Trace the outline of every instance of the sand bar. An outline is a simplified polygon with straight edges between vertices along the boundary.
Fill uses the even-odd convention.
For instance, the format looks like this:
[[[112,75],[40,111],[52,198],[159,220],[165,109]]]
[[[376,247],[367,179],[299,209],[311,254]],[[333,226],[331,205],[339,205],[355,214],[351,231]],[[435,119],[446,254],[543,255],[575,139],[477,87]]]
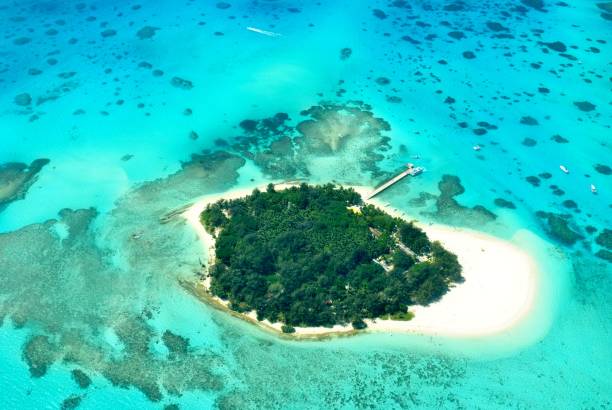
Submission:
[[[411,321],[380,320],[366,320],[368,332],[409,332],[421,334],[468,338],[496,334],[508,330],[521,322],[533,307],[538,286],[538,269],[533,257],[514,243],[472,230],[436,224],[417,224],[431,239],[440,241],[444,247],[457,255],[462,266],[465,282],[455,286],[439,301],[428,306],[411,306],[409,310],[416,315]],[[214,239],[202,226],[199,216],[206,206],[221,199],[236,199],[249,195],[255,187],[265,191],[266,185],[232,190],[223,193],[207,195],[197,199],[183,214],[196,233],[203,245],[205,254],[210,262],[214,257]],[[295,337],[318,337],[332,334],[355,333],[351,326],[336,325],[332,328],[320,327],[296,327]],[[409,220],[416,219],[375,199],[365,201],[382,209],[389,214]],[[281,324],[256,320],[255,312],[240,316],[269,330],[280,332]],[[365,198],[372,188],[360,186],[343,186],[353,188]],[[215,297],[210,297],[218,307],[227,306],[227,302]],[[280,190],[295,185],[290,183],[275,184],[275,189]],[[200,285],[205,292],[208,288],[209,282],[209,278]]]

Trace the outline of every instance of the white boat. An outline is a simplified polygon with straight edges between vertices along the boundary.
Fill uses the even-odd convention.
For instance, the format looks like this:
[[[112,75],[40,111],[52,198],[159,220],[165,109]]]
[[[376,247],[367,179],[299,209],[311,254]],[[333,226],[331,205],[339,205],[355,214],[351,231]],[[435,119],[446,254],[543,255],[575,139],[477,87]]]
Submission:
[[[415,176],[420,174],[426,170],[422,167],[410,167],[408,172],[411,176]]]
[[[597,189],[595,185],[593,184],[591,184],[590,187],[592,193],[595,194],[597,193]]]
[[[261,34],[272,37],[276,37],[281,36],[281,34],[269,31],[267,31],[254,27],[246,27],[247,30]]]
[[[569,171],[564,165],[560,165],[560,167],[559,167],[564,173],[568,174],[569,172]]]
[[[473,145],[473,150],[475,151],[479,151],[481,150],[481,146],[479,145],[475,145],[474,147]]]

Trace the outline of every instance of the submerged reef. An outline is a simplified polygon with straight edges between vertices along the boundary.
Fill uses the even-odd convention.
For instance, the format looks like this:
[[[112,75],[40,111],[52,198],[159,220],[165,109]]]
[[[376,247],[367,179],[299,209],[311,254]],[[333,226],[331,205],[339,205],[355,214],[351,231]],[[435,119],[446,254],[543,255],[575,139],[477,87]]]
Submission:
[[[320,401],[332,407],[339,402],[374,405],[373,397],[388,391],[398,395],[406,389],[408,381],[443,387],[456,383],[466,370],[463,361],[422,354],[380,355],[377,351],[365,352],[357,364],[352,353],[320,350],[314,356],[311,348],[287,350],[286,346],[244,332],[236,323],[219,312],[205,310],[197,317],[185,319],[188,327],[206,332],[206,339],[197,341],[175,329],[159,328],[153,325],[165,297],[188,297],[178,280],[197,280],[202,267],[198,258],[202,246],[176,211],[197,196],[231,188],[245,160],[227,151],[197,153],[173,175],[139,185],[118,200],[115,209],[106,215],[98,215],[94,209],[63,210],[57,218],[0,235],[0,317],[5,317],[4,326],[29,327],[31,334],[22,347],[22,356],[33,377],[43,377],[56,362],[70,367],[72,377],[80,389],[91,389],[97,377],[103,377],[119,388],[136,388],[150,400],[174,408],[173,398],[195,389],[213,393],[218,408],[263,408],[271,401],[284,404],[292,381],[298,382],[306,377],[324,388]],[[360,389],[357,400],[350,391],[338,398],[329,381],[346,376],[346,369],[350,369],[349,381]],[[369,380],[372,367],[404,383],[396,385]],[[77,406],[85,396],[70,395],[56,407]],[[331,370],[319,372],[320,365]],[[281,386],[270,391],[269,385]],[[294,366],[295,361],[306,365]]]
[[[63,401],[60,408],[63,410],[70,410],[78,408],[81,403],[83,396],[73,395],[71,395]]]
[[[384,119],[375,117],[371,111],[371,106],[358,101],[352,101],[342,104],[324,102],[301,112],[306,119],[298,123],[295,127],[290,124],[291,118],[285,113],[278,113],[271,117],[257,120],[245,119],[240,124],[242,135],[235,138],[231,146],[235,152],[254,161],[265,174],[273,178],[287,179],[305,177],[334,178],[344,180],[354,178],[354,174],[370,173],[373,177],[383,174],[376,162],[384,158],[382,153],[390,149],[389,138],[383,134],[391,128]]]
[[[598,245],[602,247],[602,248],[598,250],[595,254],[596,256],[609,262],[612,262],[612,229],[608,229],[606,228],[596,237],[595,242]]]
[[[611,251],[604,249],[600,249],[594,254],[598,257],[612,263],[612,251]]]
[[[29,165],[22,163],[8,163],[0,164],[0,213],[10,203],[17,200],[23,199],[29,189],[36,181],[38,175],[42,168],[50,162],[48,159],[37,159]]]
[[[462,184],[459,177],[452,175],[443,175],[441,180],[438,185],[440,193],[436,200],[436,212],[428,214],[441,222],[449,223],[454,225],[473,226],[481,226],[496,219],[496,215],[482,205],[476,205],[470,208],[460,204],[455,198],[466,191]]]
[[[612,230],[610,229],[604,229],[604,231],[599,234],[596,239],[595,242],[599,245],[608,249],[612,250]]]
[[[569,215],[558,214],[550,212],[538,211],[535,216],[539,217],[544,224],[545,229],[549,236],[558,241],[566,245],[573,245],[579,240],[585,238],[570,226],[571,218]]]
[[[297,129],[300,134],[297,141],[301,149],[300,154],[308,158],[307,165],[314,175],[318,169],[323,169],[327,172],[333,171],[331,176],[343,180],[350,180],[360,174],[369,174],[374,178],[383,174],[377,163],[384,158],[383,153],[390,149],[389,138],[384,134],[391,130],[390,124],[383,119],[374,116],[371,106],[360,101],[352,101],[345,104],[322,103],[301,113],[311,118],[297,124]]]
[[[84,389],[88,388],[91,384],[92,382],[88,375],[86,373],[79,369],[74,369],[71,373],[72,377],[76,383],[80,388]]]
[[[352,141],[361,139],[373,141],[369,144],[374,145],[381,142],[379,137],[381,132],[390,131],[391,127],[384,119],[374,117],[373,113],[367,110],[372,107],[360,103],[354,105],[338,105],[329,103],[311,107],[301,113],[312,118],[299,123],[297,129],[302,137],[299,141],[308,152],[323,155],[333,154],[339,151]]]
[[[494,201],[495,205],[496,205],[502,208],[512,209],[516,209],[516,205],[511,201],[507,200],[503,198],[496,198]]]
[[[597,164],[593,166],[597,172],[603,175],[612,175],[612,168],[607,165],[603,164]]]
[[[31,225],[0,235],[0,317],[6,317],[17,327],[29,326],[34,331],[23,347],[22,355],[33,377],[44,377],[50,367],[59,362],[78,367],[71,373],[75,381],[83,390],[91,384],[90,374],[101,375],[117,386],[125,388],[136,387],[152,401],[160,401],[167,395],[177,396],[186,390],[220,391],[223,385],[219,355],[209,350],[189,346],[187,339],[168,329],[157,330],[150,322],[156,315],[161,298],[173,291],[184,293],[178,282],[179,278],[194,278],[201,266],[197,258],[199,246],[193,235],[180,218],[163,218],[169,211],[212,189],[227,189],[237,178],[236,170],[244,164],[244,159],[223,152],[209,153],[203,152],[184,163],[179,171],[167,177],[140,185],[119,200],[116,207],[109,215],[101,216],[94,209],[62,210],[57,219]],[[164,356],[154,351],[151,347],[163,344],[168,353]],[[104,217],[102,227],[96,230],[93,223]],[[117,342],[110,341],[104,334],[113,334]]]
[[[258,120],[246,119],[239,123],[242,135],[235,138],[232,147],[235,151],[246,158],[253,160],[255,164],[261,168],[264,173],[274,178],[290,178],[308,175],[308,171],[296,152],[296,147],[294,142],[295,132],[294,128],[288,124],[291,118],[285,113],[278,113],[270,117]]]
[[[194,360],[192,355],[174,355],[165,360],[157,359],[148,347],[155,338],[154,330],[141,315],[137,308],[146,308],[146,301],[133,299],[144,284],[133,275],[127,275],[111,264],[109,250],[97,248],[91,224],[96,215],[94,210],[63,210],[58,220],[30,226],[16,232],[0,235],[0,259],[6,268],[1,277],[3,302],[0,306],[2,314],[7,314],[17,323],[31,323],[46,333],[33,335],[23,346],[23,357],[33,377],[43,377],[53,363],[60,361],[76,365],[100,374],[119,387],[136,387],[152,400],[160,400],[163,395],[162,390],[178,395],[177,385],[194,388],[218,389],[221,383],[214,374],[215,356],[209,353],[201,354],[199,362]],[[97,337],[105,328],[116,334],[122,348]],[[53,232],[58,224],[66,225],[68,237],[61,239]],[[31,265],[26,269],[17,265],[15,258],[26,255]],[[89,382],[79,373],[73,375],[81,387],[86,387]],[[25,240],[28,245],[29,253],[22,249]],[[161,374],[173,375],[159,381]],[[69,271],[62,266],[71,266]]]

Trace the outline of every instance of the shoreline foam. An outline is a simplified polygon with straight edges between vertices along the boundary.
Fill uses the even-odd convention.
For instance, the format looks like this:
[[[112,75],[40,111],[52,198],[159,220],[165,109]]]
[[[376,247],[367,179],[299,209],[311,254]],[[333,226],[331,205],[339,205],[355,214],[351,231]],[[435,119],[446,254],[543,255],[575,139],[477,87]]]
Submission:
[[[409,310],[416,316],[410,321],[374,319],[365,319],[368,328],[358,332],[406,332],[419,334],[467,338],[498,334],[519,324],[527,315],[533,306],[538,285],[538,270],[534,259],[525,251],[511,242],[472,230],[436,224],[423,224],[415,222],[431,239],[440,241],[444,247],[457,255],[463,268],[464,282],[453,287],[439,301],[426,306],[410,306]],[[254,312],[242,314],[229,310],[227,302],[209,293],[210,277],[206,277],[193,293],[220,308],[270,331],[294,338],[319,338],[334,335],[350,335],[358,333],[351,325],[328,327],[296,327],[294,334],[285,334],[281,332],[282,323],[272,323],[267,320],[258,321]],[[200,221],[200,215],[207,205],[222,199],[235,199],[247,196],[256,188],[264,191],[267,185],[259,185],[201,197],[182,214],[194,230],[202,243],[208,261],[214,260],[214,239],[204,228]],[[375,205],[389,214],[407,220],[414,220],[410,216],[375,199],[365,200],[371,189],[367,187],[342,185],[346,188],[353,188],[364,198],[364,202]],[[281,190],[299,184],[293,183],[274,184],[276,189]]]

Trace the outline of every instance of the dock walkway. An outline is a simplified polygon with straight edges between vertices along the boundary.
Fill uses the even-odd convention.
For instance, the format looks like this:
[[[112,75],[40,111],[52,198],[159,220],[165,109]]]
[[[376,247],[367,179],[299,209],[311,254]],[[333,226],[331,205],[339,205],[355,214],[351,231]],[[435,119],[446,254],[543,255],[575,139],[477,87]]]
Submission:
[[[397,175],[380,186],[370,193],[366,199],[370,199],[382,192],[394,184],[398,182],[402,179],[409,175],[417,175],[423,171],[423,168],[418,167],[414,168],[412,164],[408,164],[408,169]]]

